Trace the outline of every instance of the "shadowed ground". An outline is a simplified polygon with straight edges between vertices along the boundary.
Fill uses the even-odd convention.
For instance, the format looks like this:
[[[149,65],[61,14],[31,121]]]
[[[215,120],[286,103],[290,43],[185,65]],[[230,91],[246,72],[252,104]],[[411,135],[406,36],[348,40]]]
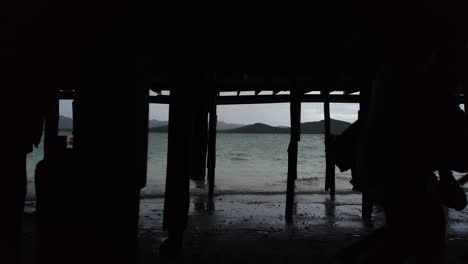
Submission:
[[[287,225],[283,216],[285,207],[284,195],[224,195],[216,197],[212,204],[203,197],[198,196],[192,197],[188,232],[186,234],[184,255],[175,259],[159,259],[156,254],[160,244],[166,237],[166,233],[162,229],[163,199],[145,199],[141,201],[140,236],[140,264],[149,263],[254,263],[327,263],[338,250],[359,240],[375,228],[383,225],[384,217],[377,208],[373,224],[361,221],[361,199],[359,194],[338,195],[335,201],[330,201],[328,195],[318,195],[297,196],[294,222]],[[449,211],[448,248],[448,264],[468,264],[468,208],[461,212]],[[34,203],[29,203],[26,210],[25,245],[25,263],[33,263],[34,242]]]

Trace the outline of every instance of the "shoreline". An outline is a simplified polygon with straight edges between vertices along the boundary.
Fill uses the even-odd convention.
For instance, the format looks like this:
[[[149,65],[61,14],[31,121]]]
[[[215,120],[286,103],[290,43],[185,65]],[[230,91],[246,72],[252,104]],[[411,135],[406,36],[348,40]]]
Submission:
[[[284,217],[285,203],[285,195],[255,195],[237,194],[235,195],[218,195],[211,201],[202,195],[192,196],[190,201],[189,218],[184,244],[184,255],[169,263],[201,263],[205,264],[218,263],[268,263],[272,264],[295,263],[326,263],[341,249],[361,239],[384,223],[383,213],[378,208],[375,210],[373,222],[366,222],[361,220],[361,194],[338,194],[335,200],[330,199],[328,195],[319,194],[309,195],[296,195],[293,222],[287,223]],[[140,264],[159,263],[158,251],[161,244],[167,237],[167,232],[162,229],[164,198],[140,199],[139,240]],[[451,260],[449,264],[468,263],[468,255],[465,250],[468,246],[468,208],[460,212],[450,210],[448,221],[447,255]],[[35,202],[27,202],[25,210],[25,247],[27,251],[33,249]]]
[[[281,195],[225,195],[217,197],[211,202],[204,198],[192,198],[190,204],[189,222],[186,234],[184,254],[179,263],[318,263],[328,263],[339,250],[363,238],[377,228],[381,227],[385,223],[383,212],[376,207],[372,223],[361,220],[361,196],[357,194],[337,195],[334,201],[326,195],[297,195],[295,201],[294,217],[292,223],[287,223],[284,217],[285,197]],[[467,263],[468,256],[465,252],[468,245],[468,208],[460,212],[450,210],[447,239],[449,263]],[[166,238],[167,233],[161,229],[163,206],[163,199],[154,199],[150,200],[142,200],[141,236],[152,241],[153,250],[157,250],[162,241]]]
[[[226,190],[216,191],[215,189],[215,198],[226,196],[278,196],[285,197],[287,191],[252,191],[248,190],[244,191],[232,190]],[[323,190],[309,190],[311,191],[296,190],[295,195],[298,196],[310,196],[319,195],[328,196],[330,192]],[[140,197],[141,200],[164,199],[165,195],[164,192],[152,193],[145,193],[142,190]],[[207,190],[191,190],[190,197],[205,198],[208,194]],[[363,194],[359,191],[347,190],[339,190],[335,190],[337,195],[357,195],[361,196]],[[35,195],[28,194],[25,201],[30,203],[36,201]],[[468,195],[468,187],[463,187],[463,188]]]

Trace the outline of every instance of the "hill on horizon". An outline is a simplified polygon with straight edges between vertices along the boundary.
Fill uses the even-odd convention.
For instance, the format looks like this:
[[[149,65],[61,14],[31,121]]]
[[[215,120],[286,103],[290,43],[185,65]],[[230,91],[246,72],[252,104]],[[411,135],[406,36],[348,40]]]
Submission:
[[[252,133],[271,134],[285,134],[289,133],[289,127],[278,127],[272,126],[262,123],[255,123],[253,124],[234,129],[225,130],[217,131],[220,133]]]
[[[262,123],[255,123],[248,125],[232,129],[218,130],[218,133],[247,133],[270,134],[290,134],[290,128],[283,126],[272,126]],[[302,123],[301,124],[301,134],[324,134],[324,120],[319,121]],[[332,134],[339,134],[351,125],[351,123],[339,120],[331,119],[331,130]],[[151,128],[149,131],[153,133],[168,133],[168,125],[155,128]]]
[[[161,132],[159,133],[167,132],[168,121],[162,121],[154,119],[150,119],[148,124],[150,132]],[[59,117],[59,130],[62,131],[72,131],[73,129],[73,119],[69,117],[61,115]],[[239,127],[246,126],[243,124],[229,123],[221,121],[219,121],[217,125],[218,130],[223,130],[239,128]],[[160,128],[161,129],[156,129],[156,128]]]
[[[228,123],[223,121],[218,121],[217,125],[217,129],[219,130],[223,130],[239,128],[240,127],[245,126],[245,124]],[[161,127],[168,126],[169,121],[162,121],[154,119],[150,119],[152,120],[149,120],[149,129]]]
[[[218,131],[221,133],[242,133],[277,134],[290,134],[290,127],[278,126],[276,127],[261,123],[256,123],[235,129],[226,130]],[[325,127],[324,120],[319,121],[302,123],[301,124],[301,134],[324,134]],[[331,119],[331,134],[339,134],[351,125],[351,123],[339,120]]]
[[[59,130],[62,131],[72,131],[73,129],[73,119],[69,117],[61,115],[59,117]]]
[[[168,125],[168,121],[162,121],[154,119],[150,119],[148,125],[149,123],[149,128],[158,127],[159,127],[163,126]]]
[[[247,125],[228,123],[219,120],[217,127],[218,133],[248,133],[271,134],[286,134],[290,133],[290,128],[286,126],[273,126],[262,123],[256,123]],[[301,134],[324,134],[324,119],[319,121],[301,123]],[[168,133],[168,121],[149,120],[149,133]],[[331,119],[331,132],[334,134],[339,134],[352,124],[351,123],[335,119]],[[59,130],[64,131],[71,131],[73,128],[73,119],[62,115],[59,116]]]

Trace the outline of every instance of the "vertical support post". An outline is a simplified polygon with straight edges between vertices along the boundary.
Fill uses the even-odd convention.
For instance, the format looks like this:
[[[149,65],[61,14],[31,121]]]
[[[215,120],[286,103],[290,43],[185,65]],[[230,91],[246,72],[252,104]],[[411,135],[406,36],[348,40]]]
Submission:
[[[168,230],[168,239],[160,246],[160,255],[175,255],[179,253],[182,247],[184,233],[187,225],[190,200],[190,191],[189,186],[192,170],[192,149],[193,117],[191,113],[193,102],[193,93],[196,75],[195,77],[193,73],[188,72],[175,75],[176,87],[171,90],[170,98],[169,119],[168,148],[166,185],[164,207],[163,228]]]
[[[335,165],[333,160],[330,154],[331,128],[330,105],[330,101],[329,92],[328,88],[322,91],[324,99],[324,123],[325,141],[326,163],[326,167],[325,176],[326,174],[325,190],[330,192],[331,199],[335,197]]]
[[[142,87],[134,88],[135,92],[130,93],[134,98],[131,110],[135,115],[137,117],[131,118],[133,128],[131,134],[133,141],[130,145],[131,154],[134,158],[129,157],[128,159],[133,169],[132,175],[135,180],[134,186],[128,187],[128,193],[126,198],[130,201],[126,208],[128,220],[127,221],[129,239],[128,237],[128,246],[131,253],[131,260],[137,260],[138,242],[138,229],[140,206],[140,190],[146,186],[147,176],[148,150],[149,103],[148,101],[149,91],[150,90],[142,85]]]
[[[368,123],[367,117],[369,113],[369,109],[370,91],[369,89],[361,89],[360,94],[360,108],[358,118],[361,124],[361,127],[366,127],[367,121]],[[362,196],[362,218],[365,220],[371,220],[373,211],[373,203],[368,194],[366,191],[363,191]],[[359,172],[357,173],[361,173],[363,172]]]
[[[208,149],[208,161],[207,163],[208,175],[209,192],[208,196],[211,200],[214,196],[215,177],[216,159],[216,141],[217,131],[216,133],[217,127],[217,105],[216,100],[217,94],[215,90],[213,89],[210,100],[209,119],[209,126]]]
[[[208,123],[208,117],[210,104],[210,100],[209,93],[205,90],[200,90],[193,99],[193,103],[191,111],[193,118],[193,132],[192,136],[193,140],[192,153],[192,173],[191,180],[198,181],[205,181],[207,164],[208,131],[209,130]]]
[[[49,158],[54,151],[54,146],[56,143],[56,139],[58,135],[59,117],[59,95],[58,91],[54,91],[49,99],[48,97],[49,102],[47,106],[45,121],[44,147],[44,156],[46,159]]]
[[[464,109],[466,115],[468,112],[468,82],[464,85],[463,84],[462,92],[463,90],[463,95]]]
[[[75,91],[74,95],[74,99],[72,103],[73,115],[73,147],[74,151],[79,151],[80,145],[81,136],[80,133],[82,124],[81,119],[82,118],[81,111],[79,104],[80,91]]]
[[[74,130],[78,145],[71,157],[77,168],[71,175],[73,179],[77,178],[73,187],[68,190],[73,198],[70,202],[76,209],[71,212],[73,223],[76,223],[80,239],[75,243],[80,246],[71,250],[84,253],[79,259],[94,256],[114,262],[134,263],[137,256],[138,226],[139,213],[140,189],[144,187],[146,180],[147,160],[148,114],[148,100],[149,90],[134,82],[132,77],[131,82],[135,84],[126,88],[127,83],[120,80],[112,80],[110,87],[119,87],[119,93],[109,93],[105,91],[81,90],[74,101],[74,115],[77,121]],[[103,140],[102,135],[96,132],[119,121],[122,129],[105,136],[107,140]],[[106,205],[104,209],[101,205],[103,197],[113,197],[113,203]],[[101,116],[107,116],[106,120],[102,120]],[[73,177],[79,174],[83,177]]]
[[[294,84],[291,90],[290,97],[291,95],[290,107],[291,129],[291,136],[289,145],[288,150],[288,167],[287,184],[286,205],[285,216],[287,221],[290,221],[292,218],[294,203],[295,187],[295,181],[297,178],[297,170],[298,148],[298,143],[300,140],[301,100],[301,92],[297,88],[295,84],[295,79],[293,80]]]
[[[362,197],[362,218],[365,220],[370,220],[372,219],[373,207],[373,203],[369,196],[367,192],[363,192]]]

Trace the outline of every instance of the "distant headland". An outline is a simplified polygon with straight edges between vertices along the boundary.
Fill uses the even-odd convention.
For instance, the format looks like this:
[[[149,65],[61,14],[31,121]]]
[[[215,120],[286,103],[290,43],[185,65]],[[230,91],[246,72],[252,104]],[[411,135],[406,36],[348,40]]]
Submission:
[[[218,133],[239,133],[272,134],[290,134],[290,128],[282,126],[273,126],[261,123],[254,123],[256,124],[244,125],[235,128],[225,129],[218,127]],[[324,134],[324,122],[322,119],[321,121],[301,123],[301,134]],[[344,121],[332,119],[331,122],[331,132],[334,134],[339,134],[352,124]],[[148,129],[150,133],[167,133],[168,129],[168,124],[163,126],[156,127]]]
[[[290,134],[290,128],[285,126],[273,126],[261,123],[256,123],[248,125],[228,123],[219,120],[217,127],[218,133],[245,133],[268,134]],[[301,123],[301,134],[324,134],[324,122],[322,119],[321,121]],[[168,133],[168,121],[149,120],[149,133]],[[334,134],[339,134],[352,124],[351,123],[339,120],[331,119],[331,132]],[[59,121],[59,129],[62,131],[72,131],[73,127],[73,121],[71,118],[64,116],[60,116]]]

